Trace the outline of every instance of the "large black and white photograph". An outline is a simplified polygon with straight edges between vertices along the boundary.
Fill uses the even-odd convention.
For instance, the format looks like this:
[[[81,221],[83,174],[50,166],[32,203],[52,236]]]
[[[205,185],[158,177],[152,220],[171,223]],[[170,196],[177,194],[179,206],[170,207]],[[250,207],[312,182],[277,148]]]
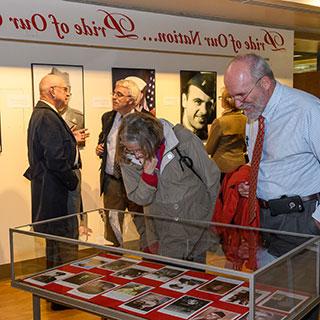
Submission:
[[[180,292],[185,293],[193,289],[194,289],[200,285],[205,284],[206,280],[189,276],[185,275],[180,277],[176,279],[174,279],[162,285],[161,288],[163,288],[171,290]]]
[[[181,117],[181,121],[182,125],[194,133],[202,140],[206,140],[208,137],[208,125],[210,125],[216,117],[216,80],[217,76],[216,72],[208,71],[180,71],[181,97],[181,107],[180,111]]]
[[[178,276],[187,271],[186,269],[177,268],[175,267],[165,267],[161,269],[160,269],[155,272],[148,274],[144,275],[144,277],[149,279],[156,280],[162,282],[166,282]]]
[[[26,278],[24,281],[40,286],[44,286],[50,283],[67,278],[74,275],[72,273],[57,269],[56,270],[52,270],[29,278]]]
[[[120,306],[121,308],[143,314],[145,314],[172,300],[172,298],[156,293],[151,292],[143,295],[138,298],[124,304]]]
[[[70,277],[68,277],[62,280],[57,281],[58,284],[69,287],[74,288],[76,288],[80,286],[93,280],[96,280],[103,277],[102,275],[94,274],[96,273],[86,272],[87,271],[76,274]]]
[[[33,97],[33,106],[40,99],[39,92],[39,83],[43,77],[49,74],[53,74],[63,78],[67,86],[66,88],[60,88],[66,90],[68,98],[65,104],[61,108],[60,114],[64,119],[70,128],[77,130],[85,128],[85,121],[84,116],[85,112],[84,101],[84,77],[83,66],[52,64],[41,64],[33,63],[31,66],[32,75]]]
[[[117,81],[128,80],[133,83],[132,85],[138,87],[140,93],[136,101],[136,105],[135,110],[140,111],[151,112],[154,116],[156,113],[155,88],[155,69],[123,68],[112,68],[112,79],[113,87],[114,89]]]
[[[72,290],[68,291],[68,293],[77,296],[87,299],[90,299],[96,296],[116,287],[117,287],[117,285],[113,283],[101,280],[95,280],[97,281],[92,281]]]
[[[210,301],[191,296],[183,296],[177,300],[172,303],[169,304],[159,310],[159,312],[167,314],[173,316],[181,318],[186,319],[190,317],[203,308],[212,302],[213,301]]]
[[[223,309],[212,307],[208,307],[208,308],[204,310],[191,319],[192,320],[233,320],[238,318],[241,314],[233,312]]]
[[[221,277],[216,277],[215,279],[197,289],[197,290],[207,292],[205,293],[210,293],[220,295],[224,295],[234,289],[238,286],[244,282],[242,281]]]
[[[268,298],[262,302],[258,304],[261,307],[270,309],[282,312],[291,313],[305,301],[309,298],[308,297],[304,295],[296,294],[284,291],[278,290],[275,292]]]
[[[102,295],[116,300],[125,301],[129,300],[149,290],[153,289],[153,287],[141,284],[139,283],[131,282],[124,285],[113,290],[107,292]]]

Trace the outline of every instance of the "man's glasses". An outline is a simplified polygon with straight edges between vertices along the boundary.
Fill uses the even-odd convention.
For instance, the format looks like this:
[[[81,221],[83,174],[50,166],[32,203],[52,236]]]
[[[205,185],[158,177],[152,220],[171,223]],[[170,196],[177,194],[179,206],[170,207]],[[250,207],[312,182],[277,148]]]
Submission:
[[[263,76],[259,78],[252,87],[247,93],[243,95],[238,95],[232,96],[229,98],[233,99],[234,102],[237,102],[244,103],[246,100],[250,95],[256,87],[257,85],[264,76]]]
[[[129,95],[125,95],[123,94],[119,91],[114,91],[112,94],[112,96],[114,96],[119,99],[126,97],[130,98],[131,97],[133,96]]]

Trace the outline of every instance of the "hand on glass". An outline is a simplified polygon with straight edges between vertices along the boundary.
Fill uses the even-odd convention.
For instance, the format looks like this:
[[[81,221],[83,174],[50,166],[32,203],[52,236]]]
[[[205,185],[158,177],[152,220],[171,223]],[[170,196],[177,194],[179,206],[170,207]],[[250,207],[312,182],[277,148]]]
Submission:
[[[143,167],[143,171],[148,174],[153,174],[156,167],[158,161],[157,158],[153,158],[150,160],[145,160]]]
[[[84,225],[80,225],[79,228],[79,237],[84,236],[85,236],[85,240],[88,240],[88,238],[92,233],[92,229]]]

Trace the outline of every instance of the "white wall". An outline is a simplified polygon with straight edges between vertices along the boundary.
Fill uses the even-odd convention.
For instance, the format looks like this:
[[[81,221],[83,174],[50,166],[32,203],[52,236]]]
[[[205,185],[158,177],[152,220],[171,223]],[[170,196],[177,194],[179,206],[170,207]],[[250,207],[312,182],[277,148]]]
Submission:
[[[31,42],[10,41],[0,40],[1,59],[0,64],[0,98],[2,151],[0,155],[0,210],[1,214],[0,235],[0,264],[9,263],[9,258],[8,228],[31,222],[30,183],[22,175],[28,166],[26,142],[28,122],[33,108],[32,103],[31,63],[79,65],[84,67],[85,118],[86,126],[91,131],[85,149],[81,151],[83,166],[82,172],[83,178],[82,186],[85,211],[103,206],[99,194],[99,161],[95,154],[95,148],[101,127],[101,115],[111,109],[111,95],[112,90],[111,67],[132,68],[148,68],[156,70],[156,104],[157,116],[165,118],[176,124],[180,121],[180,70],[205,70],[217,72],[217,96],[223,84],[223,72],[230,59],[230,54],[206,55],[154,52],[140,50],[101,48],[74,46],[69,46]],[[264,57],[268,58],[277,77],[288,84],[292,84],[293,42],[293,33],[285,30],[286,38],[286,51],[273,51],[269,50],[263,53]],[[257,27],[247,26],[247,30],[256,30]],[[97,105],[97,101],[102,101],[102,105]],[[234,27],[237,25],[225,24]],[[143,14],[148,17],[148,12]],[[221,113],[218,107],[218,115]]]

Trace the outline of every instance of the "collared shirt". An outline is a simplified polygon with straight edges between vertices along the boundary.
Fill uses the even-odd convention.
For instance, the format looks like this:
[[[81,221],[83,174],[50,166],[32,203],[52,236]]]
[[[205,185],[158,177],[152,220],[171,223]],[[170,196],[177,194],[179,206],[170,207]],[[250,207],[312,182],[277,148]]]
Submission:
[[[265,109],[262,114],[265,119],[265,136],[261,161],[259,169],[257,193],[257,197],[267,200],[279,198],[283,195],[291,196],[294,195],[305,196],[320,192],[320,100],[309,94],[277,83],[274,91]]]
[[[116,148],[117,136],[120,125],[122,120],[122,115],[118,112],[117,112],[111,129],[108,135],[107,140],[107,148],[106,152],[108,152],[105,171],[108,174],[113,175],[114,171],[114,164]]]

